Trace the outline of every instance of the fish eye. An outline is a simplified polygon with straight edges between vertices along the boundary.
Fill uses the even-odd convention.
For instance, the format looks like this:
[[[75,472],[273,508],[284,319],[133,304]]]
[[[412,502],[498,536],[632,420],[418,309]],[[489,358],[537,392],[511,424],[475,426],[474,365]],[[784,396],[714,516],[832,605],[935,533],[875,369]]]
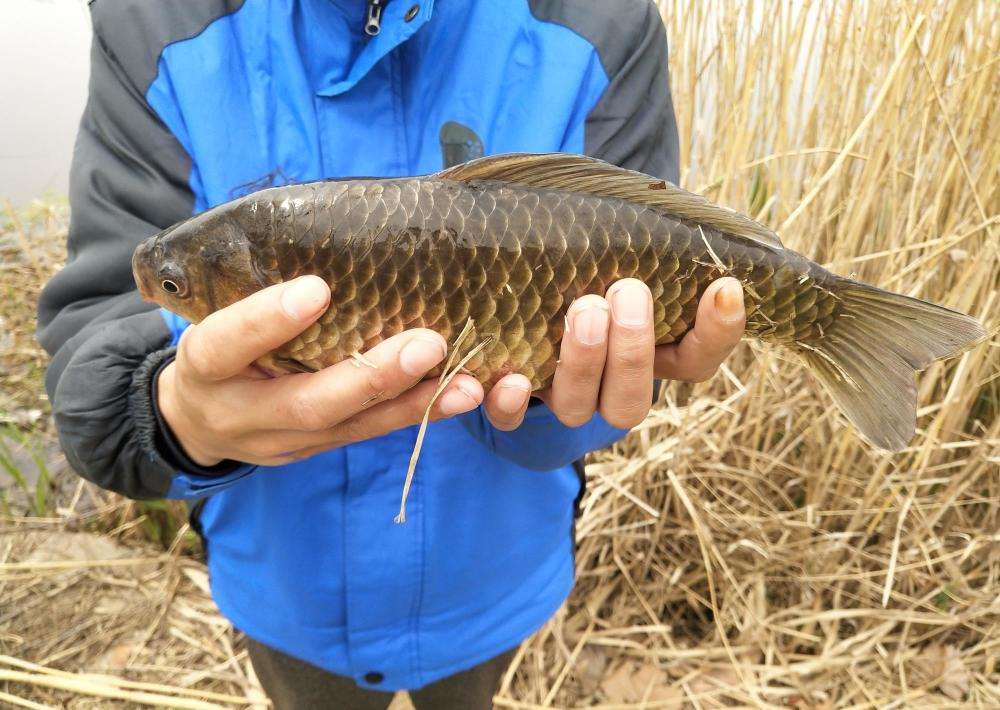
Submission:
[[[156,276],[159,280],[159,286],[163,293],[167,294],[175,298],[183,299],[189,295],[189,284],[188,279],[182,267],[174,261],[169,261],[161,265]]]

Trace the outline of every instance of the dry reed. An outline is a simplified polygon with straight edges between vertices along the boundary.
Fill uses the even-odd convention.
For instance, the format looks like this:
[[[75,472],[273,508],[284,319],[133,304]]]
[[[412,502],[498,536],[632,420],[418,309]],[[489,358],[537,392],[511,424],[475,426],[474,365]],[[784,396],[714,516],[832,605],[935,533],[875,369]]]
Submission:
[[[972,313],[986,323],[993,338],[957,360],[934,365],[920,377],[918,436],[904,453],[875,454],[851,431],[804,369],[781,352],[743,346],[713,382],[695,387],[669,385],[649,419],[623,442],[592,457],[578,539],[578,585],[566,608],[520,649],[496,701],[501,708],[845,707],[1000,706],[1000,342],[1000,209],[1000,7],[994,2],[710,2],[681,0],[661,3],[672,47],[672,85],[681,133],[683,184],[776,226],[786,244],[845,274]],[[0,598],[26,606],[21,619],[51,610],[56,624],[0,622],[0,645],[42,666],[0,656],[0,701],[32,707],[59,702],[144,702],[139,694],[170,696],[175,707],[260,702],[235,638],[208,602],[197,562],[144,549],[110,565],[30,564],[33,545],[9,538],[0,548]],[[101,595],[127,589],[132,611],[99,619],[97,633],[68,626],[94,624],[78,591]],[[7,531],[66,526],[56,519],[6,518]],[[86,676],[123,645],[128,651],[112,677]]]
[[[681,135],[684,184],[779,228],[785,244],[845,274],[974,313],[995,337],[954,362],[936,364],[920,376],[919,434],[907,451],[891,456],[874,453],[857,438],[804,370],[783,353],[746,346],[709,385],[667,388],[660,407],[622,444],[595,456],[588,468],[590,490],[579,526],[578,587],[563,614],[525,645],[502,693],[500,707],[713,707],[718,705],[828,707],[1000,706],[1000,378],[1000,351],[995,335],[1000,319],[1000,254],[997,169],[1000,164],[1000,14],[995,2],[823,3],[704,3],[661,3],[671,42],[672,82]]]

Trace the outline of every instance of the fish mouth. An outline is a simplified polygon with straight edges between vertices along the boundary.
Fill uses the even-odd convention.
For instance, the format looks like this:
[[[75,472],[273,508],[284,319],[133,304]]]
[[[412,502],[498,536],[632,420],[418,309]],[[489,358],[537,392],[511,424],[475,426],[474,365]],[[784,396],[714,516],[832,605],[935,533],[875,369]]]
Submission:
[[[149,270],[149,257],[152,251],[153,243],[154,239],[147,239],[138,245],[133,253],[132,264],[133,275],[138,290],[143,300],[148,301],[154,301],[153,294],[150,288],[146,275]]]

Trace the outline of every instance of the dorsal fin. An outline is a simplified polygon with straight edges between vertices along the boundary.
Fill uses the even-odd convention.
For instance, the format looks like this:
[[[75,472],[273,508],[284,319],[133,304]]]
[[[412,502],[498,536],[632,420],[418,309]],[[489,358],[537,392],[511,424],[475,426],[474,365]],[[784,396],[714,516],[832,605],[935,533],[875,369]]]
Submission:
[[[530,186],[586,193],[606,197],[615,197],[640,204],[774,248],[784,248],[777,235],[768,228],[733,210],[713,204],[703,197],[680,188],[667,181],[635,171],[624,169],[601,160],[580,155],[557,153],[512,153],[481,158],[449,168],[437,174],[439,178],[462,182],[499,180]]]

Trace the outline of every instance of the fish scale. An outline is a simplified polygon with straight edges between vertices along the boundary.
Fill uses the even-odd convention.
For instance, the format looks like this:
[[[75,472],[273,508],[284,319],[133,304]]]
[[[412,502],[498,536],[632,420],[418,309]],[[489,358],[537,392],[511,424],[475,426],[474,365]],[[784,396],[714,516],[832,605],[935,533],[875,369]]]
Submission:
[[[904,447],[914,433],[916,412],[915,372],[936,359],[956,354],[986,336],[981,325],[964,314],[838,276],[789,249],[766,227],[659,179],[582,156],[558,154],[515,154],[478,159],[433,175],[411,178],[337,180],[267,189],[214,208],[152,237],[137,248],[132,265],[140,293],[195,322],[268,286],[308,274],[320,276],[331,288],[328,310],[298,336],[257,361],[271,373],[315,371],[337,363],[409,328],[431,328],[452,343],[469,323],[472,334],[461,342],[462,355],[481,345],[465,366],[489,388],[510,371],[527,375],[534,391],[548,387],[554,374],[569,305],[584,294],[603,294],[618,280],[631,277],[646,282],[653,297],[654,334],[657,344],[677,343],[694,325],[700,299],[711,282],[732,275],[743,284],[748,336],[789,347],[801,357],[852,422],[877,446],[894,451]]]
[[[456,184],[430,178],[334,183],[304,192],[300,186],[270,190],[266,202],[257,198],[245,219],[248,234],[265,233],[253,227],[262,214],[280,228],[278,240],[263,239],[254,244],[256,258],[265,272],[277,271],[282,281],[308,274],[321,277],[330,285],[333,305],[318,324],[273,353],[277,362],[292,361],[314,370],[325,367],[409,328],[428,327],[453,340],[471,317],[474,327],[465,349],[488,339],[488,344],[465,367],[488,386],[510,371],[525,374],[537,390],[548,385],[554,372],[567,309],[574,299],[589,293],[603,295],[615,280],[632,277],[645,281],[654,296],[654,327],[657,344],[676,342],[692,327],[700,297],[711,281],[732,274],[751,286],[746,300],[752,312],[748,327],[773,339],[808,338],[835,318],[834,282],[821,289],[822,274],[811,274],[808,260],[784,260],[758,247],[623,200],[555,190],[532,190],[502,183]],[[284,239],[288,224],[299,223],[295,240]]]

